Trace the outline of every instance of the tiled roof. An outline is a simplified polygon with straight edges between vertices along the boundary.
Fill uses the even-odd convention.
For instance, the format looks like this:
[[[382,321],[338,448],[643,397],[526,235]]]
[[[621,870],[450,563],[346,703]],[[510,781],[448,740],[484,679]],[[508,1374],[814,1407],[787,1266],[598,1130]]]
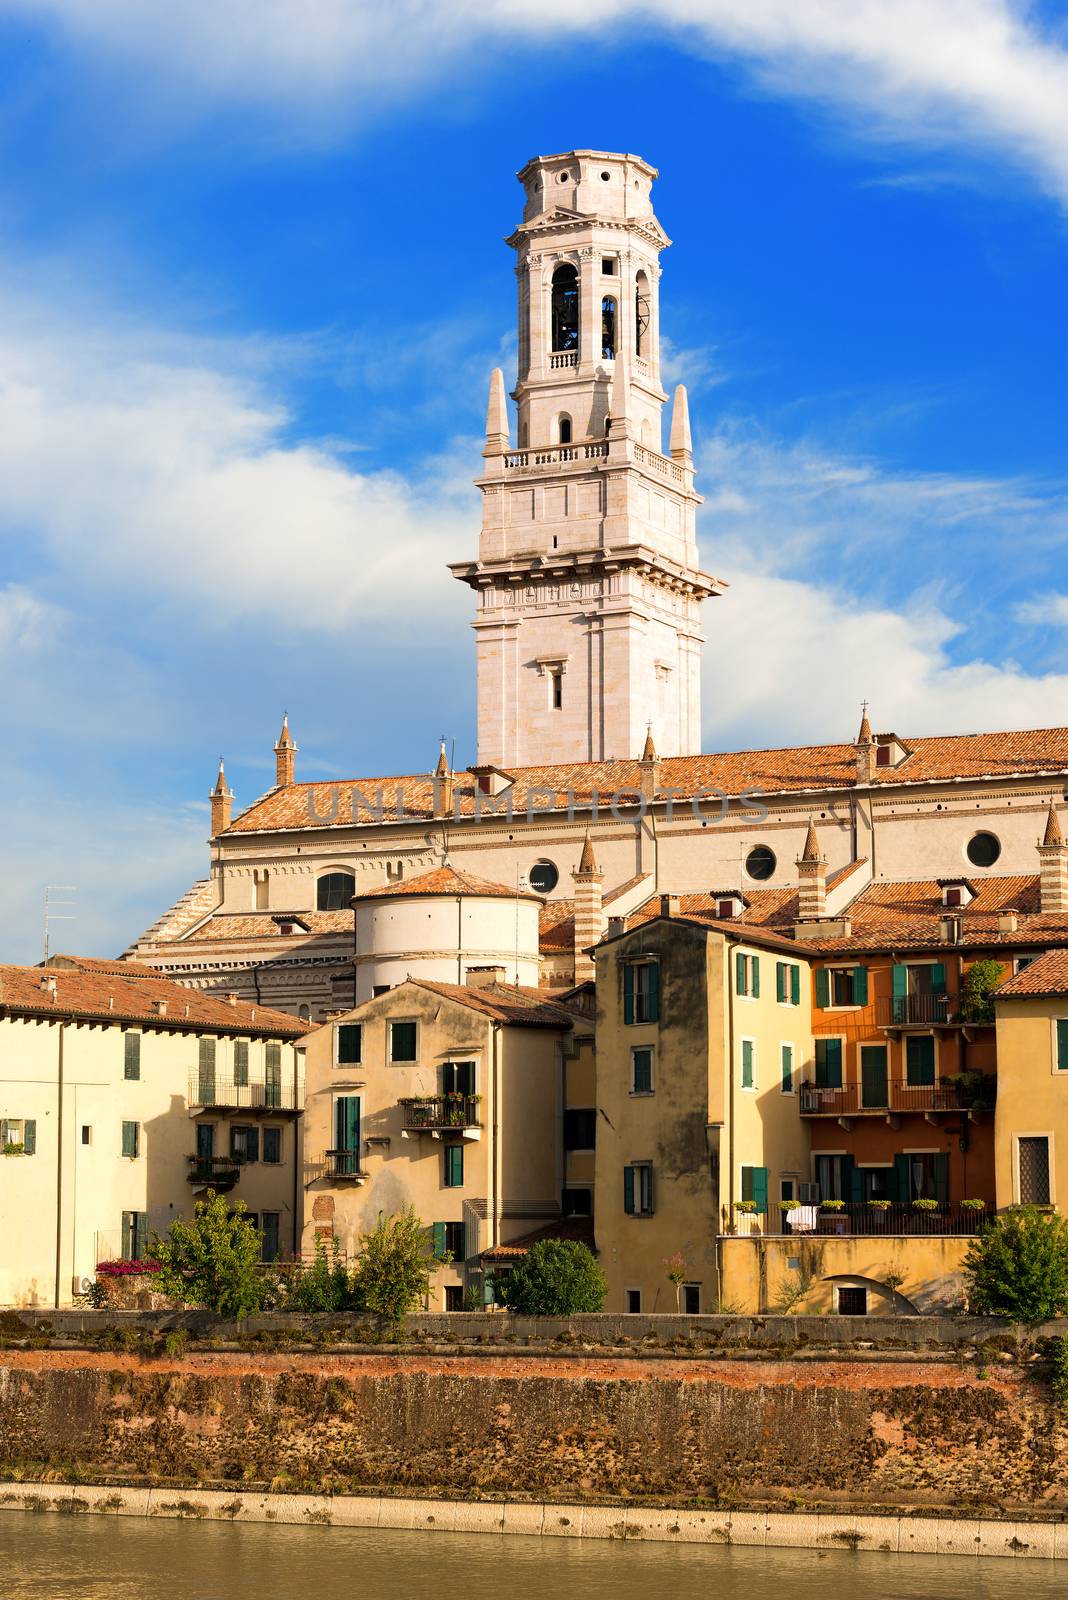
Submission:
[[[679,914],[685,918],[717,922],[722,929],[769,928],[780,925],[782,929],[791,928],[797,917],[798,893],[796,888],[784,888],[746,891],[747,906],[742,916],[733,918],[720,918],[717,913],[719,904],[729,893],[698,892],[678,895]],[[627,930],[658,917],[660,913],[660,895],[654,895],[625,920]]]
[[[411,978],[408,982],[502,1022],[519,1026],[558,1028],[570,1027],[575,1019],[573,1013],[557,999],[550,998],[551,991],[519,986],[497,984],[480,987],[446,984]]]
[[[703,787],[733,796],[748,791],[767,794],[855,787],[857,779],[855,746],[842,743],[664,758],[659,763],[659,788],[690,796]],[[234,820],[227,832],[309,829],[366,823],[380,793],[385,818],[396,821],[400,805],[408,818],[425,820],[434,816],[434,777],[424,774],[296,784],[271,790]],[[874,784],[881,788],[960,779],[1068,772],[1068,727],[1043,730],[958,735],[904,740],[911,752],[897,767],[877,768]],[[512,804],[517,812],[525,811],[530,796],[536,810],[546,810],[545,790],[556,797],[557,808],[565,808],[569,794],[576,805],[590,802],[596,789],[602,799],[617,793],[639,794],[642,768],[636,759],[513,769]],[[457,773],[453,798],[463,816],[474,814],[477,782],[470,773]],[[354,817],[353,790],[359,793]]]
[[[349,910],[338,911],[293,913],[295,932],[290,935],[282,935],[280,922],[286,920],[282,913],[217,913],[184,937],[182,942],[227,941],[234,939],[264,939],[283,938],[289,942],[318,935],[335,934],[346,935],[351,943],[354,926],[353,912]],[[307,933],[299,925],[303,923],[307,925]]]
[[[158,977],[121,978],[109,972],[0,965],[0,1013],[150,1024],[153,1028],[298,1037],[308,1032],[311,1025],[289,1014],[239,1000],[233,1004]],[[41,986],[53,980],[55,993]]]
[[[1038,875],[1003,875],[976,881],[976,897],[964,908],[944,907],[941,888],[936,880],[872,883],[841,913],[851,921],[851,933],[845,937],[828,937],[811,942],[814,954],[869,950],[873,951],[946,947],[940,924],[947,915],[961,918],[962,947],[1022,947],[1068,942],[1068,913],[1040,913]],[[999,928],[999,915],[1014,910],[1018,913],[1016,929]]]
[[[1068,949],[1059,949],[1047,953],[1039,957],[1015,976],[1000,985],[995,994],[995,999],[1068,995]]]
[[[364,891],[357,896],[359,901],[389,897],[422,896],[429,897],[467,895],[485,898],[515,898],[542,899],[533,891],[506,885],[453,869],[449,866],[443,866],[411,879],[402,879]]]
[[[593,1222],[590,1217],[567,1217],[544,1225],[507,1243],[490,1248],[482,1253],[482,1260],[506,1262],[517,1260],[526,1254],[531,1245],[547,1238],[580,1242],[587,1245],[591,1250],[595,1249]]]
[[[154,978],[159,976],[157,969],[145,963],[121,959],[87,958],[60,953],[49,957],[47,962],[41,964],[40,971],[73,970],[99,974],[109,974],[131,980],[142,978]]]
[[[575,903],[573,899],[560,898],[546,902],[541,909],[539,919],[539,948],[544,953],[560,951],[572,954],[574,947],[574,915]]]

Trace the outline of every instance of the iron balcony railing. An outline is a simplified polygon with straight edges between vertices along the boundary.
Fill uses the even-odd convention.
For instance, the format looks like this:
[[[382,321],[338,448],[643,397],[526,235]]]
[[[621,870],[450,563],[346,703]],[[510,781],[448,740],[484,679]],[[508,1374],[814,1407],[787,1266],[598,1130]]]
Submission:
[[[479,1096],[457,1094],[426,1097],[405,1097],[400,1100],[404,1131],[439,1130],[474,1127],[478,1125]]]
[[[219,1191],[229,1190],[238,1182],[241,1170],[241,1163],[231,1156],[202,1156],[193,1154],[187,1157],[189,1168],[186,1180],[193,1184],[212,1187]]]
[[[962,1086],[954,1083],[916,1084],[903,1080],[893,1080],[877,1085],[850,1082],[834,1088],[807,1082],[800,1085],[800,1111],[803,1116],[839,1117],[849,1115],[900,1113],[954,1112],[990,1108],[995,1097],[996,1085],[992,1075],[976,1084]]]
[[[951,992],[910,994],[902,996],[878,997],[876,1001],[876,1020],[879,1027],[926,1027],[950,1025],[954,1022],[958,997]]]
[[[361,1151],[353,1149],[333,1149],[325,1151],[321,1164],[323,1177],[364,1181],[366,1175],[362,1166]]]
[[[774,1204],[750,1212],[736,1211],[734,1215],[734,1232],[739,1235],[824,1235],[851,1234],[865,1236],[883,1235],[973,1235],[993,1216],[991,1210],[947,1203],[920,1207],[914,1202],[885,1202],[880,1203],[846,1203],[829,1207],[818,1203],[807,1205],[799,1204],[789,1212]]]
[[[248,1080],[217,1072],[209,1073],[194,1070],[189,1074],[188,1093],[188,1104],[195,1107],[263,1111],[301,1111],[304,1105],[304,1087],[293,1083],[267,1079]]]

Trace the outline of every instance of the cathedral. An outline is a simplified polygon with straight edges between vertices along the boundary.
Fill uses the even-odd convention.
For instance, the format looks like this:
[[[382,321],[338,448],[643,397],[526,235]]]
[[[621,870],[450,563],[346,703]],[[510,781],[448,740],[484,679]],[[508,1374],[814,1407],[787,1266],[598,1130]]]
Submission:
[[[825,933],[867,896],[977,895],[988,877],[1037,895],[1046,817],[1067,797],[1068,729],[926,737],[875,730],[865,707],[857,732],[823,745],[701,754],[701,684],[703,631],[730,600],[728,584],[702,568],[697,543],[697,494],[686,389],[666,394],[660,376],[661,253],[670,242],[652,207],[656,170],[635,155],[579,150],[532,159],[519,173],[524,211],[508,242],[515,252],[518,295],[517,433],[512,439],[503,373],[492,373],[481,472],[482,522],[478,550],[451,564],[452,575],[473,591],[477,704],[477,759],[452,771],[444,750],[425,774],[302,782],[288,720],[276,739],[276,784],[236,815],[222,766],[212,793],[209,870],[126,953],[191,987],[229,993],[317,1021],[414,975],[459,984],[476,971],[563,991],[591,974],[590,947],[667,894],[731,920],[774,909],[799,940]],[[720,661],[719,692],[729,693],[731,662]]]

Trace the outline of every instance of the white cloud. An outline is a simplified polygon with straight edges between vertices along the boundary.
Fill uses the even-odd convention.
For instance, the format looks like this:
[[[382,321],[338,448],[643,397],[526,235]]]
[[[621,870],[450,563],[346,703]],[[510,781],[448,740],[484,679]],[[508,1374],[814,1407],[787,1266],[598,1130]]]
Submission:
[[[173,109],[199,96],[211,103],[257,104],[315,123],[326,117],[358,118],[438,77],[493,71],[495,48],[559,46],[568,35],[593,34],[610,42],[653,30],[697,52],[739,58],[768,90],[847,114],[856,131],[899,143],[997,152],[1030,170],[1043,187],[1068,201],[1068,53],[1023,0],[639,0],[593,0],[581,7],[566,0],[453,0],[439,5],[410,0],[379,8],[346,0],[263,0],[180,0],[146,9],[142,0],[0,0],[0,12],[53,22],[73,43],[101,58],[116,84],[149,76],[153,96]]]
[[[1022,602],[1015,607],[1014,614],[1017,620],[1025,625],[1034,626],[1051,626],[1068,628],[1068,595],[1056,593],[1052,593]]]

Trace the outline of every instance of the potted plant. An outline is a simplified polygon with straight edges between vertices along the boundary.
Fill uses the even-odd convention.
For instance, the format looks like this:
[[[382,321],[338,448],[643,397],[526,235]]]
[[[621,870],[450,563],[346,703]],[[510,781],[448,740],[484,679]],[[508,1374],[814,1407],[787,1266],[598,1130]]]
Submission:
[[[736,1200],[734,1204],[736,1233],[743,1235],[753,1235],[759,1231],[759,1223],[757,1202],[750,1200]]]
[[[845,1212],[845,1201],[838,1199],[826,1199],[821,1202],[821,1230],[827,1233],[844,1234],[849,1231],[849,1219]]]
[[[928,1213],[937,1211],[939,1203],[936,1199],[929,1197],[920,1197],[913,1200],[913,1208],[918,1211]]]
[[[24,1145],[20,1142],[8,1141],[3,1144],[3,1154],[6,1156],[24,1154]]]
[[[960,1201],[961,1209],[977,1212],[985,1210],[986,1206],[985,1200],[980,1198],[965,1198]]]

